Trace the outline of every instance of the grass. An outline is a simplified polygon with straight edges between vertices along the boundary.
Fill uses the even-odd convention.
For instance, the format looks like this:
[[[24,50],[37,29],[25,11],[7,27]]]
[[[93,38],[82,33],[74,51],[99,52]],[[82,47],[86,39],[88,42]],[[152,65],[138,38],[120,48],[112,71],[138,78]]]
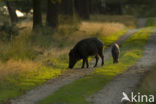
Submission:
[[[90,37],[104,37],[104,38],[108,36],[108,37],[113,36],[119,37],[119,35],[116,36],[116,33],[121,35],[126,32],[127,32],[127,27],[125,25],[118,23],[106,23],[90,22],[85,22],[83,21],[80,25],[76,26],[75,25],[71,27],[72,26],[66,25],[61,25],[59,28],[59,29],[58,33],[54,34],[53,37],[55,39],[59,39],[56,41],[58,41],[56,45],[58,45],[64,47],[69,47],[70,45],[70,48],[72,44],[76,44],[79,40]],[[64,36],[61,35],[63,34]],[[64,44],[61,44],[62,43]]]
[[[55,78],[62,73],[63,69],[62,70],[55,68],[43,66],[35,63],[34,62],[30,63],[30,61],[26,62],[27,61],[21,61],[23,62],[17,61],[16,63],[13,59],[13,61],[10,61],[5,64],[3,63],[0,69],[1,72],[4,72],[0,74],[3,75],[0,78],[1,82],[0,80],[0,101],[5,101],[9,99],[9,98],[13,98],[17,96],[19,96],[23,94],[27,91],[35,87],[40,85],[48,80],[48,79]],[[8,66],[8,67],[5,66],[9,65]]]
[[[153,17],[149,18],[148,18],[146,23],[146,27],[151,26],[153,26],[155,21],[155,18],[151,18]]]
[[[136,21],[137,21],[135,17],[128,15],[121,15],[123,16],[119,15],[93,15],[89,18],[91,18],[90,21],[106,22],[119,23],[123,24],[129,28],[136,28]]]
[[[136,88],[135,92],[139,92],[143,95],[152,95],[156,96],[156,82],[155,84],[156,78],[155,79],[156,73],[156,65],[154,65],[150,67],[150,71],[146,72],[146,75],[145,73],[144,77],[141,82],[139,86],[137,87],[139,88]],[[138,104],[145,104],[143,103],[135,103]]]
[[[105,47],[106,47],[114,42],[118,39],[120,39],[118,38],[122,35],[120,34],[124,34],[128,31],[126,30],[121,30],[123,31],[119,31],[109,36],[102,36],[100,35],[98,36],[100,39],[101,40],[104,42]]]
[[[126,26],[122,24],[118,23],[106,23],[100,24],[97,22],[82,22],[82,24],[70,25],[65,24],[59,25],[59,27],[57,31],[52,31],[48,28],[42,28],[42,31],[35,33],[30,32],[31,25],[32,25],[31,21],[23,21],[17,25],[19,26],[17,27],[25,27],[26,25],[26,29],[20,31],[20,33],[16,38],[11,40],[10,42],[6,41],[7,42],[0,41],[0,102],[6,102],[13,98],[15,98],[23,94],[37,86],[38,86],[46,82],[47,80],[55,78],[59,76],[60,75],[64,74],[68,65],[68,53],[69,51],[77,41],[89,37],[98,37],[102,39],[105,43],[106,44],[110,44],[118,39],[119,37],[127,32]],[[89,31],[93,30],[93,32]]]
[[[151,29],[147,28],[149,29],[143,29],[138,32],[135,34],[122,45],[121,50],[120,63],[118,64],[113,65],[112,63],[112,59],[106,62],[104,67],[97,68],[93,73],[85,77],[75,81],[72,83],[64,86],[57,91],[55,93],[40,101],[38,104],[91,104],[85,100],[85,99],[95,93],[101,89],[110,81],[117,75],[124,72],[125,71],[131,66],[134,65],[137,60],[141,57],[144,50],[144,47],[151,33]]]

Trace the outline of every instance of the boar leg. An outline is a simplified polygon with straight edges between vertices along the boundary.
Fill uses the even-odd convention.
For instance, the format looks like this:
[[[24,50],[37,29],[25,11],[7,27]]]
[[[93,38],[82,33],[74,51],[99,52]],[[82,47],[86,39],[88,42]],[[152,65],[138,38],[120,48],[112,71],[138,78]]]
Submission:
[[[88,61],[88,57],[86,60],[87,69],[89,66]]]
[[[102,64],[101,64],[103,67],[104,63],[104,57],[103,52],[102,50],[99,54],[102,60]]]
[[[89,67],[88,60],[87,58],[83,58],[83,60],[82,67],[80,68],[84,68],[86,62],[87,68]]]
[[[99,59],[99,56],[97,55],[95,56],[96,62],[94,66],[95,67],[96,67]]]
[[[82,67],[80,68],[84,68],[86,60],[86,58],[83,58],[83,59]]]
[[[117,63],[116,62],[116,60],[115,62],[116,58],[114,54],[112,54],[113,58],[113,64]]]

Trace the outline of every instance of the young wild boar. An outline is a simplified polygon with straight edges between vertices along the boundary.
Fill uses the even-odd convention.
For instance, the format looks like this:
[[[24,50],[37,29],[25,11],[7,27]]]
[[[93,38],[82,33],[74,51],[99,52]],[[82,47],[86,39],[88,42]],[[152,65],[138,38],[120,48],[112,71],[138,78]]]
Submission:
[[[115,43],[115,44],[112,45],[112,51],[113,63],[118,63],[119,61],[120,50],[119,45]]]
[[[88,61],[88,57],[91,56],[95,56],[96,60],[95,66],[93,67],[96,67],[98,62],[99,56],[101,57],[102,61],[102,65],[104,64],[104,60],[103,47],[104,49],[103,45],[104,46],[102,42],[96,38],[90,38],[86,39],[79,41],[71,51],[70,50],[69,57],[69,68],[73,68],[77,61],[80,61],[78,60],[83,59],[82,67],[80,68],[84,68],[86,62],[87,68],[89,67]]]

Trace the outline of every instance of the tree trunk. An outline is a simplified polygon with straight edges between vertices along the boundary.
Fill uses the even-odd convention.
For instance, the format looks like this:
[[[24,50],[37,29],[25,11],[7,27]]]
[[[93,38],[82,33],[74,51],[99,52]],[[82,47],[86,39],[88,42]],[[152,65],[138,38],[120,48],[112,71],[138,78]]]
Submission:
[[[58,2],[53,3],[53,2],[50,1],[52,0],[48,0],[47,5],[47,13],[46,22],[47,26],[49,26],[55,28],[58,26]]]
[[[11,4],[8,0],[6,0],[6,4],[9,12],[10,18],[12,25],[16,24],[18,22],[18,18],[16,12],[16,10]]]
[[[92,14],[96,14],[100,13],[101,7],[101,1],[97,0],[90,0],[90,13]]]
[[[73,16],[74,12],[74,5],[73,7],[74,2],[73,4],[74,0],[62,0],[61,3],[61,12],[64,16],[65,15]]]
[[[41,7],[41,1],[39,0],[33,0],[33,29],[35,29],[41,26],[42,26],[42,20]]]
[[[87,20],[89,19],[89,0],[75,0],[75,8],[77,13],[80,17],[81,18]]]
[[[118,5],[118,14],[121,15],[123,14],[122,5],[121,1]]]

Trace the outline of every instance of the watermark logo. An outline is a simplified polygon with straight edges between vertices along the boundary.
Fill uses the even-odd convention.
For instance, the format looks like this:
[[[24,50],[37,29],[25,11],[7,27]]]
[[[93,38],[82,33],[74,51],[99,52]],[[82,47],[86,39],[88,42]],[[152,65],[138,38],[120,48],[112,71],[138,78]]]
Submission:
[[[124,91],[123,93],[123,99],[122,97],[121,102],[125,101],[129,101],[130,103],[130,100],[128,96]]]
[[[121,102],[125,101],[132,102],[143,102],[141,103],[145,102],[148,103],[152,103],[156,100],[155,99],[154,95],[141,95],[141,93],[134,94],[132,91],[129,97],[124,91],[122,94],[123,96],[121,100]]]

